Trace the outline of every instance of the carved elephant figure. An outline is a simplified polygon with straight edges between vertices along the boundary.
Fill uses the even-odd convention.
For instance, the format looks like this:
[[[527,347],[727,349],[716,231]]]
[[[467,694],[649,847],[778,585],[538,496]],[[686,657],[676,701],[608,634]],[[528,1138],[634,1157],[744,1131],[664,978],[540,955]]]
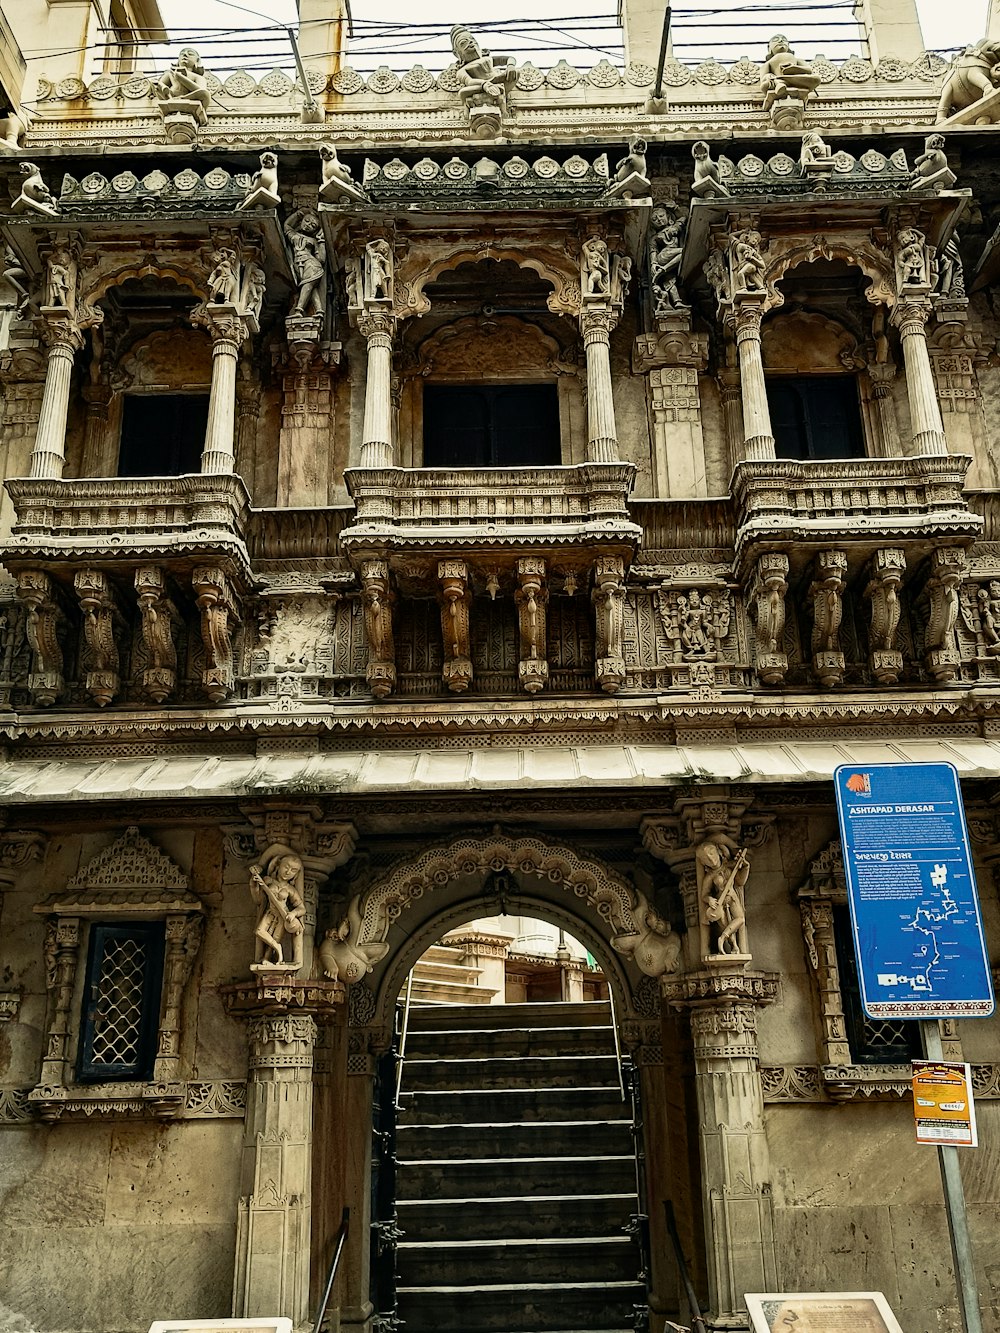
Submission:
[[[626,958],[631,958],[639,969],[646,975],[654,978],[676,971],[679,964],[681,945],[680,937],[665,920],[655,912],[643,894],[637,891],[634,915],[637,930],[633,932],[624,932],[613,937],[611,941],[612,947]]]
[[[338,927],[328,930],[319,948],[319,953],[324,975],[333,980],[338,980],[346,984],[352,984],[362,979],[388,952],[388,943],[383,941],[364,942],[360,937],[362,933],[362,919],[359,897],[354,897],[349,904],[346,915]]]

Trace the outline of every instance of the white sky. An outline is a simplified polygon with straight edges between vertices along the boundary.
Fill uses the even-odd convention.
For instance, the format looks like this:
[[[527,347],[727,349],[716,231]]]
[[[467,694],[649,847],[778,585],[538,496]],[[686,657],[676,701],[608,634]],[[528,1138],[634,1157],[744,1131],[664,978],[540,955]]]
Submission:
[[[678,58],[696,61],[716,52],[726,63],[743,54],[760,59],[773,31],[786,31],[803,55],[820,53],[842,59],[852,52],[846,41],[852,36],[850,0],[831,0],[829,13],[817,16],[830,27],[806,27],[807,14],[796,15],[789,0],[776,0],[772,13],[762,12],[761,0],[674,0],[674,27]],[[383,63],[400,71],[419,60],[436,69],[448,63],[446,39],[440,33],[430,38],[405,26],[410,23],[449,25],[462,20],[477,28],[476,9],[465,0],[436,0],[435,5],[417,8],[410,0],[351,0],[357,32],[348,60],[363,70]],[[534,14],[557,19],[551,30],[541,27],[536,17],[531,35],[491,33],[478,22],[487,47],[547,66],[561,55],[582,66],[591,63],[591,58],[572,57],[574,48],[606,47],[610,56],[620,55],[620,37],[612,26],[619,0],[592,0],[583,8],[577,0],[494,0],[487,11],[491,19],[517,19]],[[213,26],[223,30],[264,28],[269,22],[295,24],[296,0],[239,0],[239,8],[219,0],[159,0],[168,29]],[[984,35],[988,0],[917,0],[927,49],[948,51]],[[286,39],[279,33],[245,47],[245,59],[209,40],[210,34],[188,34],[186,39],[200,48],[207,67],[224,71],[243,64],[259,73],[275,64],[290,66]],[[559,17],[580,19],[582,15],[602,15],[607,26],[584,37],[559,35]],[[692,29],[699,20],[721,23],[720,10],[742,7],[751,26],[741,28],[734,14],[732,27]],[[697,39],[700,45],[683,49],[680,43]]]

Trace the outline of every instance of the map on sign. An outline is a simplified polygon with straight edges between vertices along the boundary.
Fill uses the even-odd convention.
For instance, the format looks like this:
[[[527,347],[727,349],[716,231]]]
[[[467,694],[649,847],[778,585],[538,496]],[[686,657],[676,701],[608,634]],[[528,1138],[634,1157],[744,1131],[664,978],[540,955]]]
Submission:
[[[870,1018],[927,1018],[957,1016],[987,1016],[993,1012],[994,1001],[957,775],[949,764],[842,765],[835,773],[845,864],[863,1006]]]

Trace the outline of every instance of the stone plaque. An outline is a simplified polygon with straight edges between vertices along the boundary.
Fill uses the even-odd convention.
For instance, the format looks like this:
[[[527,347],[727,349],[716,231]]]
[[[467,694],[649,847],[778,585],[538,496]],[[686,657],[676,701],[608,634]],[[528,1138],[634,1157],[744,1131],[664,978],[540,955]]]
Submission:
[[[745,1294],[745,1299],[755,1333],[817,1333],[903,1333],[882,1292],[818,1292],[820,1293]]]

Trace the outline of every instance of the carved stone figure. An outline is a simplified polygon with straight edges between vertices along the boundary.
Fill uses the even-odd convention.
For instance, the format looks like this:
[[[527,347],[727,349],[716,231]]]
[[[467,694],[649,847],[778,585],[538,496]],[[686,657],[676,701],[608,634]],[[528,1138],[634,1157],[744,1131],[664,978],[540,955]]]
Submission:
[[[710,943],[713,930],[715,935],[714,949],[705,948],[705,955],[749,957],[746,935],[744,891],[750,870],[747,852],[717,839],[711,839],[699,844],[695,856],[703,944]]]
[[[350,900],[345,917],[338,926],[327,931],[319,947],[319,954],[324,976],[348,985],[361,980],[388,952],[389,946],[387,942],[377,940],[378,922],[367,918],[361,911],[361,900],[359,896]]]
[[[652,215],[652,231],[650,243],[650,278],[653,295],[654,313],[659,316],[673,310],[686,308],[680,294],[677,283],[683,247],[681,241],[683,222],[676,214],[672,214],[662,205],[654,208]]]
[[[768,57],[762,68],[761,88],[764,93],[764,110],[770,113],[773,125],[780,129],[794,128],[801,124],[805,103],[815,95],[821,79],[808,61],[798,58],[783,35],[777,33],[771,40],[768,47]]]
[[[672,597],[665,591],[660,591],[659,608],[662,623],[676,661],[715,661],[719,656],[719,646],[729,633],[731,610],[730,598],[727,593],[713,594],[693,589]]]
[[[54,216],[58,214],[58,205],[42,178],[40,168],[35,164],[23,161],[20,165],[20,172],[25,178],[22,182],[21,192],[11,205],[11,211],[16,214],[28,212],[32,212],[47,216]]]
[[[734,237],[732,246],[733,292],[761,292],[765,290],[765,264],[760,250],[762,239],[759,232],[749,230],[738,234]]]
[[[502,119],[507,110],[507,96],[517,77],[516,64],[513,57],[495,57],[481,47],[465,25],[456,25],[451,32],[451,45],[458,63],[456,73],[459,84],[459,96],[467,112],[474,133],[482,137],[493,137],[498,133]]]
[[[16,298],[16,308],[19,313],[24,309],[29,300],[28,281],[28,275],[16,253],[11,247],[7,246],[5,250],[3,273],[3,279],[14,291]]]
[[[383,238],[379,238],[368,243],[365,248],[364,301],[392,301],[393,273],[392,249],[388,241]]]
[[[823,139],[817,130],[808,130],[803,135],[800,157],[800,170],[810,181],[811,187],[818,190],[824,189],[834,173],[834,166],[832,149]]]
[[[292,313],[297,316],[322,315],[324,310],[322,289],[326,273],[326,249],[319,217],[313,211],[299,209],[286,221],[284,230],[292,249],[293,262],[298,282],[298,289]]]
[[[291,970],[300,969],[303,959],[303,940],[305,911],[304,888],[304,870],[302,860],[287,846],[276,844],[268,849],[261,858],[250,867],[250,889],[253,900],[260,913],[255,932],[257,946],[254,970],[264,970],[275,967]],[[291,959],[285,957],[285,937],[291,942]]]
[[[631,959],[645,975],[656,978],[677,970],[681,951],[681,939],[666,920],[658,915],[641,892],[636,891],[637,902],[633,912],[637,930],[633,933],[621,933],[612,937],[611,946],[620,954]]]
[[[607,194],[628,199],[648,196],[651,188],[647,173],[646,153],[647,149],[647,140],[638,136],[633,136],[629,141],[627,154],[616,163],[615,176]]]
[[[961,619],[969,634],[980,637],[986,653],[992,656],[1000,656],[1000,580],[991,580],[988,584],[977,587],[967,585],[962,588],[960,603]]]
[[[258,322],[266,293],[266,274],[260,264],[252,260],[246,267],[241,302],[241,309],[244,314],[252,316]]]
[[[957,234],[953,233],[938,251],[936,256],[937,274],[935,292],[942,297],[958,300],[966,297],[964,277],[964,268],[961,256]]]
[[[730,192],[722,180],[718,165],[712,160],[709,145],[704,141],[697,141],[692,148],[692,156],[694,160],[694,175],[691,192],[700,198],[713,198],[728,195]]]
[[[944,151],[945,138],[939,134],[931,134],[925,140],[925,151],[915,159],[914,169],[911,175],[911,189],[940,191],[951,188],[955,183],[957,178],[949,167],[947,157]]]
[[[260,168],[252,177],[246,198],[237,206],[241,209],[256,208],[275,208],[280,202],[280,196],[278,192],[278,161],[276,153],[265,151],[259,156]]]
[[[211,100],[204,68],[197,51],[193,48],[183,48],[174,63],[152,86],[153,95],[161,102],[187,101],[197,103],[205,113]]]
[[[600,237],[590,236],[583,243],[581,251],[581,286],[583,299],[609,300],[611,295],[610,284],[610,263],[607,245]]]
[[[70,308],[73,279],[73,263],[71,253],[62,246],[53,251],[47,266],[46,305],[56,308]]]
[[[927,286],[927,273],[925,255],[925,238],[921,232],[912,227],[902,229],[897,236],[897,250],[901,284],[905,286]]]
[[[335,203],[343,199],[361,201],[367,198],[365,192],[354,180],[350,169],[339,159],[336,148],[332,143],[320,144],[319,152],[322,164],[321,171],[322,175],[319,196],[322,201],[329,203]]]
[[[1000,40],[984,38],[967,47],[959,57],[944,84],[937,114],[938,121],[947,120],[953,113],[969,108],[995,91],[1000,78]]]
[[[231,248],[223,247],[213,255],[214,267],[208,278],[209,304],[236,306],[239,294],[239,266],[236,252]]]

